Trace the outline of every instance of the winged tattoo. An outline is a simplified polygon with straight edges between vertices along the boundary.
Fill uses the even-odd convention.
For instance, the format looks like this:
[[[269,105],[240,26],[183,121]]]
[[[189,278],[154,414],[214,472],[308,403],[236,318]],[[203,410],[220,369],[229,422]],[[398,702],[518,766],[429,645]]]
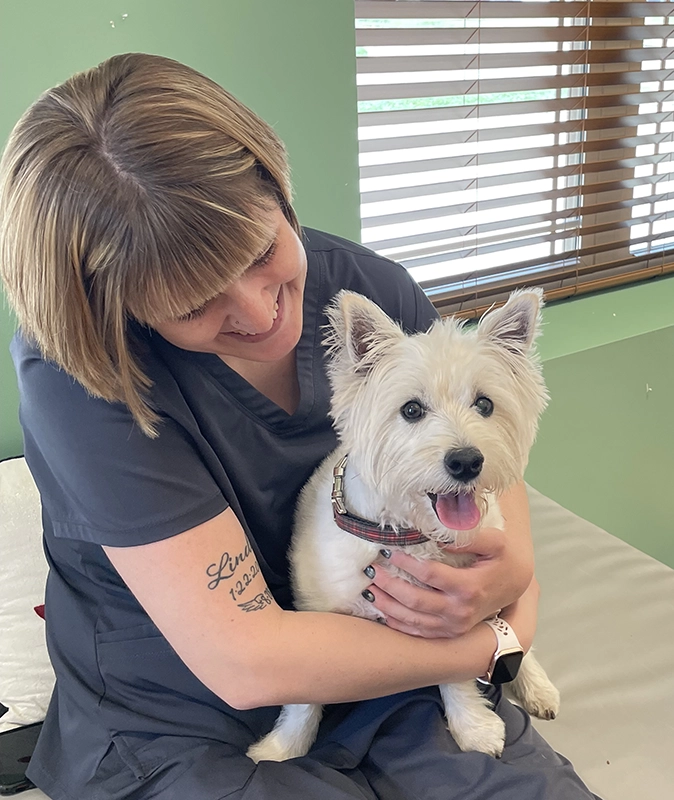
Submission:
[[[264,592],[256,595],[253,599],[243,603],[238,604],[238,607],[247,612],[250,612],[260,610],[271,604],[272,600],[270,590],[267,588]]]

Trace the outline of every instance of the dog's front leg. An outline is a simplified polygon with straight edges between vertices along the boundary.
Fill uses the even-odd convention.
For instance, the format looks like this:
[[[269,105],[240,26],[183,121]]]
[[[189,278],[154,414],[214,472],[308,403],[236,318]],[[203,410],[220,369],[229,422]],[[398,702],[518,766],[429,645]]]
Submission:
[[[527,712],[542,719],[554,719],[559,712],[560,704],[560,693],[552,683],[531,650],[522,661],[517,677],[510,685],[510,689],[515,697]]]
[[[449,731],[462,751],[475,751],[498,757],[502,754],[505,740],[505,723],[493,710],[490,703],[479,691],[474,681],[456,684],[444,684],[439,687],[445,709]]]
[[[284,706],[272,731],[248,749],[247,756],[257,763],[261,761],[284,761],[288,759],[306,755],[315,741],[322,715],[322,705],[316,704],[290,704]]]

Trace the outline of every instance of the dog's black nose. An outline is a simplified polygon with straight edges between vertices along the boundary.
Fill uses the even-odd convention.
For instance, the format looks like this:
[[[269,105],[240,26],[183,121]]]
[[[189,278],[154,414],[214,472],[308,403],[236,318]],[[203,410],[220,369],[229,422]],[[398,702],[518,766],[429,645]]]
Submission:
[[[452,477],[461,482],[468,483],[479,475],[483,466],[484,458],[481,452],[476,447],[468,447],[449,451],[445,456],[444,460],[446,468]]]

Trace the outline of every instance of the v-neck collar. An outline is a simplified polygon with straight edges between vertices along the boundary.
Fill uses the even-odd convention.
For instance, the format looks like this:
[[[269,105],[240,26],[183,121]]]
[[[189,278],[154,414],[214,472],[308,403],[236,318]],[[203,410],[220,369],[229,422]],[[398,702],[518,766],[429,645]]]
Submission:
[[[252,416],[263,425],[279,431],[289,431],[302,426],[306,421],[315,405],[316,391],[315,381],[320,370],[314,369],[314,360],[318,351],[320,332],[317,320],[320,309],[321,269],[318,255],[307,249],[307,272],[303,300],[303,323],[301,336],[295,350],[300,399],[296,411],[291,415],[257,389],[215,354],[183,350],[171,344],[157,334],[162,346],[166,346],[183,358],[199,364],[204,371],[247,415]],[[306,249],[306,236],[304,242]]]

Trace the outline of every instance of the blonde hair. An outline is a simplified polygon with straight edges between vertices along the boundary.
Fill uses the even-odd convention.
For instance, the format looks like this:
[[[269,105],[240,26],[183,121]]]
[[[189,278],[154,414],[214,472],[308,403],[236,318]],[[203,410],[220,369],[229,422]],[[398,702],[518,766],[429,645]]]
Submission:
[[[268,125],[218,85],[187,66],[157,55],[127,54],[114,57],[44,93],[25,113],[12,132],[0,164],[0,271],[23,333],[35,341],[43,354],[76,379],[94,396],[125,403],[146,435],[157,436],[157,416],[148,404],[149,378],[145,375],[129,323],[133,320],[149,325],[185,314],[221,292],[237,278],[264,246],[267,235],[260,212],[277,202],[296,231],[300,229],[292,209],[289,170],[284,146]]]

